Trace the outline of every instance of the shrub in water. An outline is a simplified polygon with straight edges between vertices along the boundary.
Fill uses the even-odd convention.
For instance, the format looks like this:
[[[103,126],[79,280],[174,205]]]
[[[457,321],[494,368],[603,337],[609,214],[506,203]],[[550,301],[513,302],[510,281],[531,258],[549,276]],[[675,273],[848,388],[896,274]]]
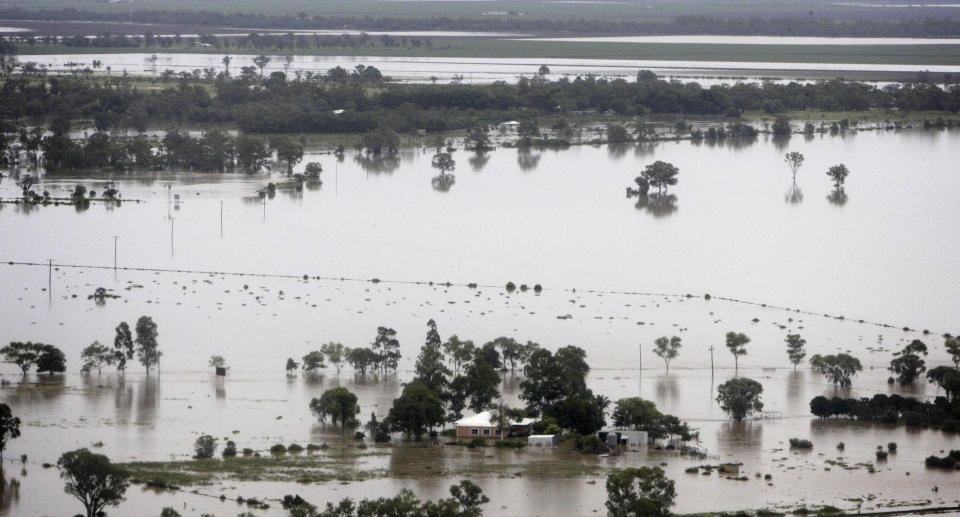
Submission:
[[[287,447],[287,451],[291,453],[297,453],[301,452],[305,449],[304,448],[298,444],[294,443]]]
[[[286,453],[286,447],[282,444],[275,444],[270,448],[270,452],[273,454],[281,455]]]

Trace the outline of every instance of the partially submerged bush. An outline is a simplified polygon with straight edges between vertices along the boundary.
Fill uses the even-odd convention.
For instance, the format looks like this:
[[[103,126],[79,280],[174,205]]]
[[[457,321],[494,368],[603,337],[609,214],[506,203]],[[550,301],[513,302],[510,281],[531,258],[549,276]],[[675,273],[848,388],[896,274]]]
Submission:
[[[596,435],[590,434],[592,435],[584,435],[577,437],[574,444],[577,449],[585,453],[599,453],[607,451],[606,447],[600,439]]]
[[[286,453],[287,449],[283,444],[274,444],[270,449],[271,454],[281,455]]]
[[[811,441],[805,439],[791,438],[790,437],[789,442],[791,448],[806,449],[812,449],[813,445]]]
[[[216,449],[216,441],[211,435],[201,435],[196,441],[194,446],[195,450],[195,459],[205,459],[212,458]]]
[[[294,443],[287,447],[287,452],[292,453],[299,453],[303,451],[304,449],[301,445]]]

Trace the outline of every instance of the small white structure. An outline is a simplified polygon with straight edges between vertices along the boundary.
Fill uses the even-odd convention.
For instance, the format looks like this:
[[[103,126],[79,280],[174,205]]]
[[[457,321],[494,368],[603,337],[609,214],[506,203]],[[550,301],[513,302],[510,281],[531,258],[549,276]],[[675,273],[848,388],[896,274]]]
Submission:
[[[605,429],[598,432],[598,437],[610,446],[620,445],[624,445],[632,447],[637,447],[646,445],[649,441],[649,436],[647,432],[643,431],[620,429]]]
[[[527,446],[534,446],[548,448],[556,447],[559,443],[559,437],[556,435],[529,435]]]
[[[506,121],[508,122],[503,122],[498,125],[498,128],[502,131],[516,131],[519,126],[519,121]]]

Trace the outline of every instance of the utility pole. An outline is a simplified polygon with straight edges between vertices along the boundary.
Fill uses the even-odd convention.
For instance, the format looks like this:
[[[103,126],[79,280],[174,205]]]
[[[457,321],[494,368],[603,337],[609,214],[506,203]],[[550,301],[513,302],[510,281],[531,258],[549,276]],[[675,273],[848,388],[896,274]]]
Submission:
[[[48,259],[48,298],[52,303],[52,259]]]
[[[118,236],[114,235],[113,237],[114,243],[114,269],[116,272],[117,266],[117,250]]]
[[[173,259],[174,255],[174,218],[170,217],[171,229],[171,236],[170,234],[171,242],[171,256]]]

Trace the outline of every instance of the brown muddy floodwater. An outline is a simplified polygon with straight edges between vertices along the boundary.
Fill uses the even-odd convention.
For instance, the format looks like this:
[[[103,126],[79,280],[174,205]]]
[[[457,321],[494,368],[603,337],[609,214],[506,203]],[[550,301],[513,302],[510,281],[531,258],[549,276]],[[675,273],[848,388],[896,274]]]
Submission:
[[[424,498],[441,498],[457,479],[472,478],[491,497],[485,515],[503,516],[604,514],[604,472],[615,467],[661,464],[677,483],[679,512],[829,504],[844,508],[958,504],[960,474],[924,468],[924,457],[960,447],[958,435],[871,424],[814,420],[808,410],[810,397],[839,392],[807,368],[793,373],[784,354],[783,335],[798,331],[808,340],[808,354],[851,351],[865,367],[844,397],[896,392],[927,398],[937,391],[923,382],[905,389],[886,383],[892,351],[919,337],[931,347],[928,367],[947,363],[940,333],[956,331],[960,291],[958,132],[904,131],[718,146],[682,142],[626,147],[582,146],[560,151],[500,149],[480,157],[456,151],[456,182],[446,193],[431,188],[430,151],[410,148],[388,163],[311,153],[303,160],[323,163],[323,186],[298,192],[281,189],[273,199],[259,200],[254,192],[270,180],[264,176],[218,176],[187,173],[114,177],[124,197],[145,200],[112,208],[0,205],[0,340],[54,343],[68,354],[68,373],[61,377],[20,376],[15,366],[4,363],[0,399],[24,420],[23,435],[5,451],[0,515],[69,515],[79,511],[49,464],[66,450],[102,442],[98,449],[115,461],[187,459],[198,434],[232,438],[239,446],[265,450],[274,443],[330,443],[332,456],[354,447],[336,428],[316,424],[307,407],[309,399],[338,384],[358,393],[363,421],[374,411],[382,418],[410,374],[430,317],[437,321],[443,339],[453,334],[482,343],[504,334],[553,348],[571,343],[588,351],[590,388],[612,399],[640,395],[692,423],[711,459],[698,460],[644,448],[610,459],[559,451],[479,449],[404,444],[366,449],[347,468],[374,477],[368,481],[301,483],[224,481],[171,493],[134,487],[115,515],[157,515],[161,506],[174,506],[185,515],[233,515],[248,509],[218,496],[272,498],[295,492],[313,502],[387,495],[408,487]],[[328,368],[320,380],[287,379],[282,365],[331,340],[358,347],[370,343],[379,324],[397,329],[403,355],[398,374],[381,378]],[[135,364],[127,374],[79,375],[80,350],[95,340],[110,345],[116,324],[146,314],[159,324],[163,372],[147,379]],[[741,374],[763,382],[765,408],[778,418],[731,424],[713,401],[716,386],[734,375],[722,336],[732,329],[752,337]],[[650,208],[623,194],[643,166],[656,160],[672,161],[681,171],[672,204]],[[655,356],[637,346],[672,333],[683,337],[683,349],[667,374]],[[683,473],[687,466],[730,460],[743,462],[749,482]],[[210,274],[55,267],[49,280],[46,267],[7,264],[17,262],[112,266],[116,234],[119,266],[206,271]],[[39,188],[59,196],[80,182],[100,192],[107,174],[75,178],[48,175]],[[831,203],[827,167],[843,162],[851,170],[844,204]],[[792,150],[807,155],[794,188],[782,156]],[[232,369],[219,383],[205,365],[212,354],[224,355]],[[520,374],[504,376],[504,400],[516,405]],[[875,463],[873,449],[894,440],[900,449],[884,463]],[[505,293],[505,282],[543,284],[543,292]],[[101,285],[121,296],[99,305],[86,297]],[[812,452],[789,451],[791,436],[813,440]],[[10,179],[2,180],[0,195],[11,198],[17,192]],[[276,501],[256,515],[285,515]],[[717,347],[713,376],[708,347]],[[238,272],[285,276],[234,276]],[[754,474],[772,474],[769,484]],[[341,277],[382,282],[332,280]]]

